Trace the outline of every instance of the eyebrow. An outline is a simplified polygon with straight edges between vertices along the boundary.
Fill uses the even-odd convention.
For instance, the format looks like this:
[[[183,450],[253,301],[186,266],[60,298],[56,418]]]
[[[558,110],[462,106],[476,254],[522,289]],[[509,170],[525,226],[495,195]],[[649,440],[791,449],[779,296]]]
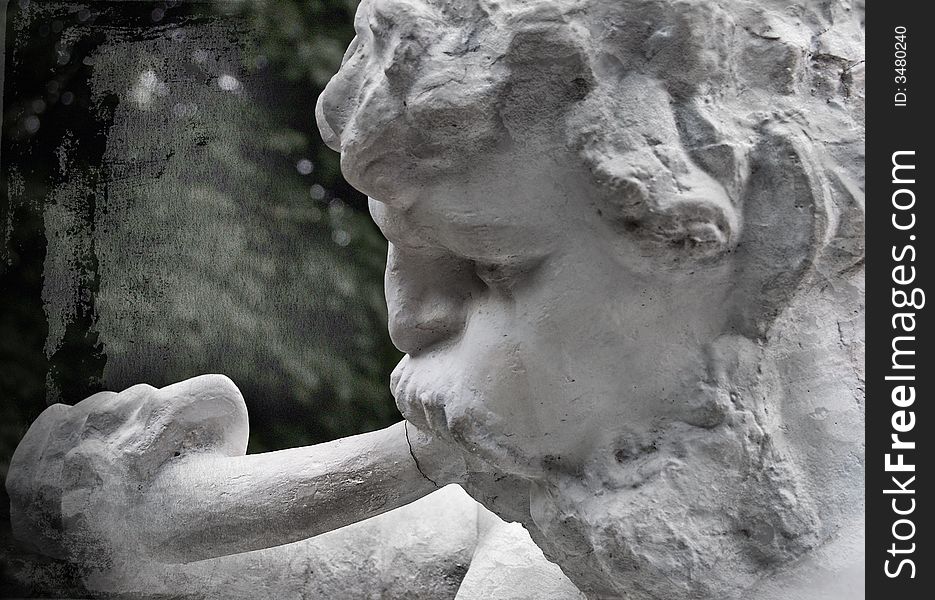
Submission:
[[[549,254],[549,248],[534,242],[541,241],[543,236],[537,235],[524,221],[518,224],[508,219],[493,219],[488,215],[481,215],[468,211],[444,211],[438,210],[418,211],[415,218],[407,211],[402,211],[382,204],[372,211],[375,221],[389,241],[399,246],[411,248],[440,248],[471,260],[489,260],[506,257],[520,257],[524,259],[537,259]]]

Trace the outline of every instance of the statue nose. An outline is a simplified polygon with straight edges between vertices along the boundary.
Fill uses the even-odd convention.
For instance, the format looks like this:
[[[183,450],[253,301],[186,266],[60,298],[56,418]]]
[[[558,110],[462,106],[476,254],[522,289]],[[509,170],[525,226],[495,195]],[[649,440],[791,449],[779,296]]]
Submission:
[[[394,345],[401,351],[411,355],[419,354],[447,339],[451,338],[459,333],[463,324],[459,317],[461,310],[447,298],[437,296],[433,298],[424,298],[418,303],[404,303],[390,314],[389,333]]]
[[[388,255],[385,286],[388,309],[390,338],[398,349],[411,355],[423,352],[434,346],[459,334],[464,326],[466,300],[470,293],[468,278],[457,265],[436,257],[425,257],[402,252],[391,243]]]

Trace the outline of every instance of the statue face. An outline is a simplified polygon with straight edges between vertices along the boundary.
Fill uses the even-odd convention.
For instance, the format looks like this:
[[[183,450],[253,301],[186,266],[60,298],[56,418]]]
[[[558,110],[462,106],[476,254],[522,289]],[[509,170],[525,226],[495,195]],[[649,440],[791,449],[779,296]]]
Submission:
[[[405,210],[372,200],[372,214],[391,243],[385,282],[392,340],[407,355],[394,372],[392,384],[397,403],[407,420],[458,442],[464,449],[511,473],[533,476],[546,469],[574,464],[602,445],[616,447],[648,443],[648,430],[669,415],[684,419],[682,398],[703,376],[701,344],[715,336],[723,323],[723,287],[719,274],[700,270],[680,280],[631,267],[619,255],[619,241],[599,217],[581,214],[574,182],[551,179],[547,172],[519,172],[523,165],[515,164],[512,179],[505,170],[488,182],[482,169],[474,180],[436,186],[430,198],[418,198]],[[511,194],[505,183],[526,177],[524,192]]]
[[[391,380],[398,406],[409,421],[448,438],[502,470],[528,476],[575,463],[601,448],[637,447],[649,441],[649,430],[669,418],[685,419],[686,398],[704,375],[702,346],[723,330],[726,278],[723,266],[701,264],[673,271],[654,251],[607,219],[594,199],[598,194],[590,171],[548,123],[548,113],[528,115],[550,102],[518,94],[502,112],[517,123],[505,141],[499,112],[490,110],[484,94],[493,86],[489,69],[461,77],[471,85],[451,84],[450,73],[469,73],[509,43],[485,29],[476,34],[485,41],[476,52],[455,53],[465,34],[456,17],[438,4],[379,0],[362,3],[357,17],[358,39],[349,49],[345,64],[323,95],[319,106],[323,132],[342,153],[342,166],[354,185],[371,194],[371,213],[391,244],[385,280],[392,340],[406,355]],[[632,158],[648,155],[675,166],[684,188],[726,202],[726,189],[684,156],[673,114],[663,87],[635,78],[619,95],[631,98],[629,119],[638,127],[651,127],[657,156],[632,143]],[[478,113],[479,123],[464,118],[471,105]],[[560,98],[566,82],[559,79],[555,92]],[[458,127],[445,127],[449,116]]]

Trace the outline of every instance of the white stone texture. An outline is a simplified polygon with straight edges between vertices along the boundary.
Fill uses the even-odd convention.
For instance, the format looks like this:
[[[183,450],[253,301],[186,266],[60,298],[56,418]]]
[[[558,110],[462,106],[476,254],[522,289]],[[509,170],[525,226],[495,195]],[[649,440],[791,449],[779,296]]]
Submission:
[[[863,505],[863,4],[843,1],[497,0],[363,0],[357,13],[357,37],[318,104],[318,123],[352,184],[371,196],[371,213],[390,242],[386,281],[391,337],[406,354],[390,382],[406,424],[310,448],[243,458],[246,426],[234,387],[218,377],[86,400],[74,408],[54,407],[36,423],[16,454],[9,484],[19,531],[44,552],[81,558],[131,553],[150,561],[189,561],[295,541],[377,515],[456,481],[485,509],[436,521],[442,494],[306,542],[330,560],[364,561],[378,555],[373,577],[343,597],[380,597],[371,580],[409,588],[398,597],[433,598],[467,564],[458,598],[609,598],[654,599],[860,597]],[[521,525],[566,578],[541,558],[522,530]],[[388,532],[404,527],[403,541]]]

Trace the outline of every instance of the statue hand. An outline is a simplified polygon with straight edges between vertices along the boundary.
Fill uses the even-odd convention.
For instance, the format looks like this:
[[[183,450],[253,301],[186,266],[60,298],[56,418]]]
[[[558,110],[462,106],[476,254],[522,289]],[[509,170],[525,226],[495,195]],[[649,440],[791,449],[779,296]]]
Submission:
[[[32,425],[14,453],[6,483],[11,502],[11,520],[15,537],[43,554],[82,563],[106,564],[114,557],[150,556],[146,531],[145,499],[149,485],[162,470],[198,455],[242,456],[245,452],[248,434],[247,410],[238,388],[222,375],[204,375],[159,389],[141,383],[119,393],[100,392],[72,406],[57,404],[46,409]]]

